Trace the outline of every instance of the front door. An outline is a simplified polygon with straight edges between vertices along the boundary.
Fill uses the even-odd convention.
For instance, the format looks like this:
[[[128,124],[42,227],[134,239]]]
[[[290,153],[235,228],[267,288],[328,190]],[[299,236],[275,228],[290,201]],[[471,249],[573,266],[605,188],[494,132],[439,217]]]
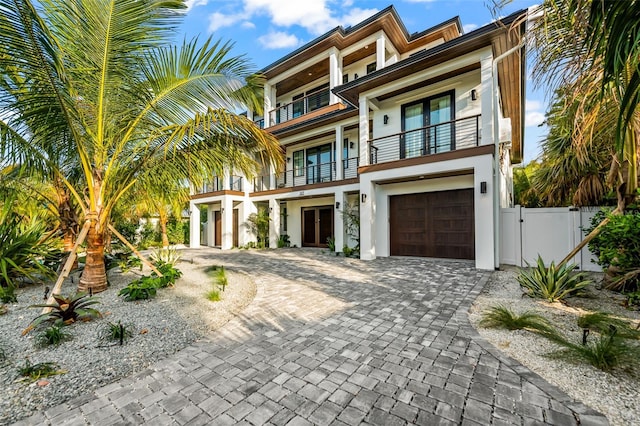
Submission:
[[[333,237],[333,206],[324,206],[320,207],[302,208],[302,245],[310,247],[327,247],[327,239]]]
[[[221,217],[221,212],[219,211],[214,211],[214,246],[220,247],[221,245],[221,232],[222,228]]]
[[[239,223],[238,210],[234,208],[233,213],[233,218],[232,216],[233,224],[232,235],[233,243],[233,247],[239,247],[238,232]]]

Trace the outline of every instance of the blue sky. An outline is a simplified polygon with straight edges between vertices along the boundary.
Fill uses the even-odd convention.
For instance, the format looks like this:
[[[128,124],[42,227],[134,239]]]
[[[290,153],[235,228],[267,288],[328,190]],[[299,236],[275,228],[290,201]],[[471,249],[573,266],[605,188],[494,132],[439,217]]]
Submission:
[[[373,0],[186,0],[189,7],[180,35],[189,38],[199,35],[202,39],[211,35],[216,39],[234,42],[234,55],[243,54],[250,58],[256,69],[260,69],[338,25],[347,26],[356,24],[393,3],[410,34],[423,30],[455,16],[459,16],[466,32],[488,23],[493,19],[489,6],[491,2],[487,0],[397,0],[393,2]],[[539,141],[546,135],[546,129],[538,126],[543,121],[546,107],[544,90],[534,90],[533,82],[527,80],[527,100],[525,142],[525,163],[537,157]],[[504,15],[536,4],[536,0],[514,0],[500,12]]]

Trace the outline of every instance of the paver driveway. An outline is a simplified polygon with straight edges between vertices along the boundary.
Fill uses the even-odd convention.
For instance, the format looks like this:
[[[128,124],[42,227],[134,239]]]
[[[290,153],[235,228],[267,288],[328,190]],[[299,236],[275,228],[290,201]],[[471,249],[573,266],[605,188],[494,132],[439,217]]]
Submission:
[[[47,423],[56,424],[214,424],[339,425],[462,424],[466,425],[607,424],[606,418],[570,398],[509,358],[502,356],[479,337],[467,322],[467,309],[483,288],[490,273],[475,270],[470,263],[409,258],[389,258],[366,262],[327,256],[316,250],[296,249],[255,252],[204,249],[187,251],[185,257],[202,264],[224,264],[227,268],[251,274],[259,287],[255,300],[237,317],[214,334],[134,376],[99,389],[92,394],[52,408],[23,422],[29,424]]]

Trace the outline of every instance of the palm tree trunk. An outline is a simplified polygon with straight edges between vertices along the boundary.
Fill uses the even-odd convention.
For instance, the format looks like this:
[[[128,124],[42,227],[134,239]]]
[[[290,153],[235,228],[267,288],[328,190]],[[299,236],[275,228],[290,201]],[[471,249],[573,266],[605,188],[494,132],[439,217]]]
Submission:
[[[106,290],[107,286],[107,280],[104,259],[104,231],[97,229],[97,220],[91,222],[87,238],[87,252],[86,256],[85,267],[80,280],[78,288],[79,291],[88,292],[94,294]]]
[[[159,222],[161,231],[162,245],[164,247],[168,247],[169,243],[167,231],[167,224],[168,220],[167,215],[163,213],[165,212],[160,211],[159,214]]]

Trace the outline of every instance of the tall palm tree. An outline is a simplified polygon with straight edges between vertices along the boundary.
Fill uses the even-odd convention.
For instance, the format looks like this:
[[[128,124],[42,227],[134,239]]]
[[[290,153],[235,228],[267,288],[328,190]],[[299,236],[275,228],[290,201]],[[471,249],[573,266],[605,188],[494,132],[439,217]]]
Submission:
[[[118,202],[139,180],[150,180],[156,175],[167,175],[199,185],[205,178],[221,172],[225,166],[236,168],[248,175],[255,173],[257,155],[269,163],[281,164],[281,156],[276,139],[257,128],[251,121],[232,112],[243,104],[259,110],[261,78],[253,73],[245,57],[230,57],[231,45],[207,40],[200,44],[197,39],[183,42],[181,46],[171,46],[169,41],[182,15],[183,1],[171,0],[49,0],[33,3],[29,0],[0,0],[0,115],[5,149],[25,152],[50,165],[51,161],[36,148],[48,145],[65,152],[65,157],[82,173],[82,179],[73,183],[62,172],[59,176],[80,207],[88,224],[86,265],[78,287],[96,292],[105,290],[104,245],[112,211]]]

